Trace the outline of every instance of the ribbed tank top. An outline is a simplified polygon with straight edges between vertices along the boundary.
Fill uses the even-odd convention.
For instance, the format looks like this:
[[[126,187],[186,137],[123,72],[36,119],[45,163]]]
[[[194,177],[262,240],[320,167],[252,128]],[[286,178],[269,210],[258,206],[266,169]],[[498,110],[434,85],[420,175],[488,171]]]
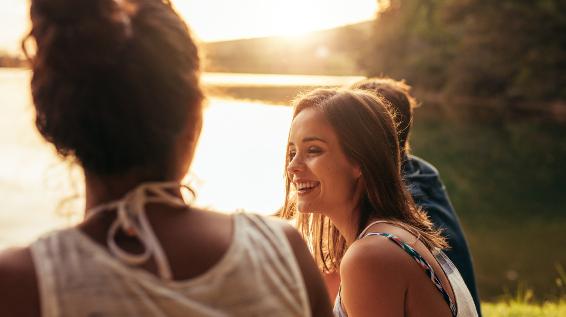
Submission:
[[[234,217],[234,231],[232,243],[220,261],[200,276],[184,281],[164,280],[146,271],[118,260],[107,251],[76,228],[71,228],[53,232],[44,236],[30,246],[37,275],[42,308],[42,316],[117,316],[264,316],[310,316],[308,296],[297,260],[278,220],[250,214],[236,213]]]

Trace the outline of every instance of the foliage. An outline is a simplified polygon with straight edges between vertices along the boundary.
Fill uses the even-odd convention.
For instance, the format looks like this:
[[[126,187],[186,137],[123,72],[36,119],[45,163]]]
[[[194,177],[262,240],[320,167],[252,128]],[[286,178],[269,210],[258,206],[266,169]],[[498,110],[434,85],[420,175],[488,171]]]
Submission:
[[[426,106],[417,109],[410,142],[413,152],[434,164],[439,170],[456,211],[459,215],[473,255],[477,281],[481,297],[486,300],[494,300],[506,289],[515,294],[519,280],[533,290],[537,300],[554,299],[565,293],[556,281],[559,264],[566,265],[566,253],[562,252],[566,238],[566,215],[563,210],[566,205],[566,170],[563,163],[566,159],[566,144],[563,139],[566,128],[562,125],[536,120],[490,117],[483,120],[461,115],[462,111],[453,116],[444,115]]]
[[[289,74],[305,74],[348,75],[361,73],[356,62],[360,52],[359,48],[365,45],[371,29],[371,22],[360,23],[329,30],[320,31],[300,36],[288,37],[270,37],[207,43],[203,45],[205,53],[205,71],[216,72],[268,73]]]
[[[520,102],[526,103],[566,101],[566,2],[562,0],[528,0],[524,1],[506,0],[377,0],[384,9],[380,11],[374,25],[371,46],[359,62],[362,68],[371,76],[384,74],[397,78],[404,78],[417,87],[461,98],[469,96],[473,100],[480,98],[495,98],[508,104]]]

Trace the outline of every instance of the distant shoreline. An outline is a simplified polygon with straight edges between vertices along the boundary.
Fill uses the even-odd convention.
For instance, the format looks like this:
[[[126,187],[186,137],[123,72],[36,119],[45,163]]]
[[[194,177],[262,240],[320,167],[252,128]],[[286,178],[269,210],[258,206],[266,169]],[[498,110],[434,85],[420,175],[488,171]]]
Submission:
[[[221,72],[204,72],[202,82],[209,96],[232,99],[261,101],[270,104],[289,104],[299,93],[321,87],[329,87],[346,86],[365,77],[357,75],[340,75],[294,74]],[[442,113],[449,116],[484,118],[492,118],[497,117],[502,119],[543,120],[566,124],[566,101],[534,102],[518,101],[511,105],[506,105],[505,101],[494,98],[447,98],[444,94],[421,90],[415,87],[415,94],[427,110],[418,110],[422,112]],[[28,68],[24,66],[18,67],[0,67],[0,72],[29,72]]]

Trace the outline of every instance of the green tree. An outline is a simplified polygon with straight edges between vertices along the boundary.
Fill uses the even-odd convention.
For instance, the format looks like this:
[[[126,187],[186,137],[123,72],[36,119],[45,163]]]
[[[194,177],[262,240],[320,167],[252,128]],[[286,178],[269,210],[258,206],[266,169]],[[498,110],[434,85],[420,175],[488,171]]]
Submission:
[[[510,107],[517,102],[533,103],[566,100],[566,21],[566,0],[527,0],[523,1],[507,0],[377,0],[381,8],[374,25],[371,44],[359,62],[368,75],[372,76],[384,74],[398,78],[405,78],[420,89],[451,96],[500,100]]]

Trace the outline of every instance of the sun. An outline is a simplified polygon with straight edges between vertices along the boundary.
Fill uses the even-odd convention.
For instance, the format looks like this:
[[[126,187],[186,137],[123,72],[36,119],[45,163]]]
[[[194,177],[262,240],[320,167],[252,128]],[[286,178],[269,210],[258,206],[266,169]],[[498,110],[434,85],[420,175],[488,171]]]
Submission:
[[[377,0],[288,0],[284,1],[276,0],[210,0],[206,1],[190,0],[178,0],[173,2],[180,14],[185,17],[192,29],[201,40],[208,41],[269,36],[301,36],[309,32],[372,19],[377,9]]]
[[[179,13],[185,18],[198,39],[203,42],[269,36],[277,36],[300,37],[312,31],[330,28],[371,19],[375,16],[378,1],[373,0],[238,0],[172,0],[173,4]],[[20,47],[20,40],[28,29],[28,2],[19,0],[2,0],[0,4],[0,51],[18,52]]]

